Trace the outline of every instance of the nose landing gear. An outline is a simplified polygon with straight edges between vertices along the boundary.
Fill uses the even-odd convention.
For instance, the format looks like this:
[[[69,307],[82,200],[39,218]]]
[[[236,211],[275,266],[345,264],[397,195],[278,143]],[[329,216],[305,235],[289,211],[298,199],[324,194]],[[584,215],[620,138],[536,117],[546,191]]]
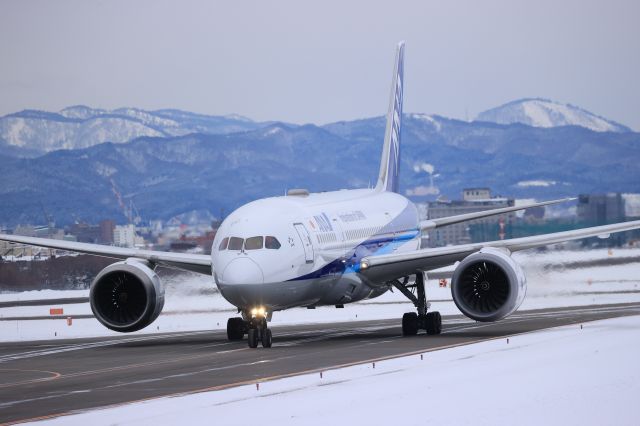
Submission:
[[[267,320],[263,317],[255,317],[249,322],[248,337],[248,346],[251,348],[257,348],[259,341],[264,348],[270,348],[272,345],[272,334],[271,330],[267,326]]]
[[[416,274],[415,283],[409,283],[409,278],[405,277],[403,281],[395,280],[390,283],[415,304],[418,312],[404,313],[402,320],[402,332],[404,336],[412,336],[417,334],[420,329],[425,330],[428,335],[436,335],[441,333],[442,327],[442,321],[440,313],[436,311],[427,313],[430,304],[427,302],[424,281],[424,274],[420,272]]]
[[[235,341],[242,340],[245,334],[248,336],[248,346],[251,348],[256,348],[260,342],[264,348],[270,348],[272,345],[272,332],[268,327],[268,322],[271,315],[262,308],[243,312],[243,317],[237,317],[228,319],[227,326],[227,336],[229,341]]]

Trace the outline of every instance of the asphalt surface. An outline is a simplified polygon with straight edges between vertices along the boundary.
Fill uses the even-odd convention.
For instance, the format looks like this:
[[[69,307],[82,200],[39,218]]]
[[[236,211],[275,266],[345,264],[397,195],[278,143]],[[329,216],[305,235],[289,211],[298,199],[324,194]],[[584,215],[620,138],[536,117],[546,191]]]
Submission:
[[[222,389],[239,385],[399,356],[420,353],[553,327],[615,317],[640,314],[640,303],[553,309],[517,313],[498,323],[477,323],[459,316],[445,317],[442,335],[401,337],[400,320],[390,320],[274,327],[273,348],[248,349],[246,341],[227,342],[225,332],[189,332],[147,335],[125,335],[121,337],[11,343],[3,344],[0,350],[0,422],[10,423],[65,414],[74,411],[176,394]]]

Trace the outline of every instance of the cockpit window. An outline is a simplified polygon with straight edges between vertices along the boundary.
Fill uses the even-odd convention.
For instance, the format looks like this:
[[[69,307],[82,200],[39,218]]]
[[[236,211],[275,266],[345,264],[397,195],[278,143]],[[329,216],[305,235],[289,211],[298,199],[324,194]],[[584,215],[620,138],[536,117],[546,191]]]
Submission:
[[[228,250],[242,250],[244,240],[241,238],[236,237],[232,237],[229,239]]]
[[[262,249],[263,247],[263,237],[261,236],[257,236],[255,237],[247,238],[245,241],[245,247],[244,245],[245,250],[251,250]]]
[[[226,250],[227,248],[229,238],[227,237],[225,237],[221,242],[219,246],[219,251]]]
[[[270,249],[279,249],[281,246],[280,242],[275,237],[271,236],[266,236],[265,239],[265,248]]]

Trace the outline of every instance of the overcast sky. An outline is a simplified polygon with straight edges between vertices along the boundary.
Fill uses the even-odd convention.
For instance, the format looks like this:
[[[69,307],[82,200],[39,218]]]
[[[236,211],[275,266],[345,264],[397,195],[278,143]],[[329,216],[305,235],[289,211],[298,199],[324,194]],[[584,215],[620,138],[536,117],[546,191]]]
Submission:
[[[433,113],[455,118],[474,118],[479,112],[521,97],[543,97],[571,103],[640,131],[640,0],[577,1],[361,1],[249,1],[44,1],[19,0],[0,2],[0,115],[27,108],[53,110],[76,104],[105,108],[132,106],[148,109],[175,108],[216,115],[236,113],[258,120],[322,123],[384,114],[386,110],[395,44],[406,39],[405,111]]]

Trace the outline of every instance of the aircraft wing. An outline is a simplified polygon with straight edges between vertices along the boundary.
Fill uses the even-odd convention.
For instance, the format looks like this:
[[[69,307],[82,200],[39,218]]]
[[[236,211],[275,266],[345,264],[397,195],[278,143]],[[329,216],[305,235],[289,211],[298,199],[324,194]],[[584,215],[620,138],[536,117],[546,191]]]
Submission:
[[[640,228],[640,220],[632,221],[535,236],[495,241],[434,248],[421,249],[413,252],[388,254],[384,255],[366,257],[361,260],[359,271],[362,275],[375,282],[386,282],[421,271],[427,271],[452,264],[485,247],[503,248],[511,252],[529,249],[562,242],[596,236],[608,237],[611,233],[621,232]]]
[[[133,258],[144,259],[158,265],[196,272],[204,274],[212,274],[212,262],[210,256],[204,255],[144,250],[77,242],[43,238],[19,236],[14,235],[0,234],[0,241],[4,241],[42,247],[64,250],[81,253],[116,259],[122,259]]]
[[[574,200],[577,198],[564,198],[562,199],[526,204],[518,206],[513,206],[482,211],[427,220],[421,221],[420,226],[421,231],[427,231],[444,226],[463,222],[502,214],[537,207],[561,203]]]

